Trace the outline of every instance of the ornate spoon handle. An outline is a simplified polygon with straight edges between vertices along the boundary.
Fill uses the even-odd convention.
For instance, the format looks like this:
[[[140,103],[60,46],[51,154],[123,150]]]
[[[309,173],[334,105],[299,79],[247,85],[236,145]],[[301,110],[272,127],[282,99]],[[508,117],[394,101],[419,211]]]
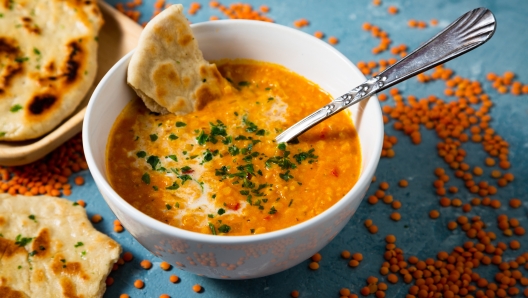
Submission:
[[[399,61],[381,73],[334,100],[330,103],[295,124],[277,136],[275,140],[280,143],[287,142],[300,135],[310,128],[329,117],[350,106],[379,92],[438,65],[446,62],[478,47],[491,38],[496,29],[496,22],[492,12],[485,8],[478,8],[468,12],[460,17],[428,41]]]

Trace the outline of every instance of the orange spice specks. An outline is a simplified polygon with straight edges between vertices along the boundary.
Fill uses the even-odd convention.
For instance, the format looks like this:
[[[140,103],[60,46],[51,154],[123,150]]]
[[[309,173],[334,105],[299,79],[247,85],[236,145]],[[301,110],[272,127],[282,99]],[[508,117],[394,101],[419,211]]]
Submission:
[[[170,282],[173,283],[177,283],[179,281],[179,277],[176,275],[171,275],[169,278]]]
[[[440,212],[436,210],[431,210],[429,214],[430,218],[434,219],[438,219],[436,218],[440,217]]]
[[[321,261],[322,257],[320,253],[315,253],[317,254],[314,254],[311,258],[312,261],[317,262]]]
[[[389,6],[388,8],[388,12],[389,14],[393,14],[393,15],[398,13],[398,8],[394,6]]]
[[[328,42],[333,45],[336,45],[339,41],[336,37],[332,36],[331,36],[328,38]]]
[[[151,268],[152,267],[152,263],[148,260],[143,260],[140,262],[140,266],[144,269],[148,269],[147,270]]]
[[[188,12],[191,15],[193,15],[197,13],[200,8],[201,10],[201,4],[197,2],[191,2]]]
[[[141,280],[139,279],[134,282],[134,287],[136,287],[138,289],[142,289],[144,286],[144,282]]]
[[[320,39],[322,39],[324,37],[324,33],[320,31],[316,31],[315,33],[314,31],[314,36]]]
[[[103,218],[102,217],[101,215],[97,214],[96,214],[92,216],[91,219],[92,223],[97,223],[101,222]]]
[[[129,252],[125,252],[123,255],[123,260],[126,262],[128,262],[132,260],[133,258],[133,254]]]
[[[202,290],[202,286],[198,284],[195,284],[193,287],[193,291],[197,293],[200,293]]]
[[[349,259],[351,257],[351,253],[349,251],[345,250],[344,249],[341,253],[341,257],[344,259]]]
[[[82,147],[81,135],[79,134],[71,139],[48,155],[42,159],[24,166],[6,167],[0,166],[0,193],[8,193],[12,195],[36,195],[43,194],[52,196],[71,195],[73,190],[71,186],[68,182],[72,174],[88,168],[83,152]]]
[[[309,21],[306,19],[303,18],[299,19],[295,21],[294,22],[294,26],[297,28],[301,28],[309,25]]]
[[[171,267],[171,265],[167,262],[164,261],[160,263],[160,268],[165,271],[169,270]]]
[[[246,19],[263,21],[268,22],[273,22],[273,20],[265,15],[264,14],[268,12],[264,10],[269,10],[268,6],[261,6],[259,11],[254,9],[250,4],[238,3],[234,3],[227,6],[223,5],[217,1],[211,1],[209,5],[214,8],[220,10],[224,15],[230,19]]]

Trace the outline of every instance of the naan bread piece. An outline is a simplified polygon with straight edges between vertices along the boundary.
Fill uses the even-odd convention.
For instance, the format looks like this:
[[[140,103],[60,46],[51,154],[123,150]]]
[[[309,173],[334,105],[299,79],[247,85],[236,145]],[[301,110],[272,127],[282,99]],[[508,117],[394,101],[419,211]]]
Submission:
[[[202,108],[209,102],[218,98],[222,95],[225,81],[217,69],[216,65],[210,63],[205,60],[194,37],[188,21],[183,14],[183,6],[178,3],[167,8],[148,23],[142,33],[137,47],[128,66],[127,82],[142,99],[147,107],[152,111],[164,114],[169,112],[178,115],[183,115]]]
[[[72,0],[20,0],[12,1],[6,0],[0,2],[0,140],[15,141],[36,138],[50,131],[71,114],[83,99],[93,82],[96,74],[97,60],[97,34],[103,23],[102,15],[95,0],[88,1]]]
[[[88,219],[84,208],[65,199],[43,196],[13,196],[6,194],[0,194],[0,297],[102,297],[106,287],[105,280],[122,251],[120,245],[110,238],[94,229]]]

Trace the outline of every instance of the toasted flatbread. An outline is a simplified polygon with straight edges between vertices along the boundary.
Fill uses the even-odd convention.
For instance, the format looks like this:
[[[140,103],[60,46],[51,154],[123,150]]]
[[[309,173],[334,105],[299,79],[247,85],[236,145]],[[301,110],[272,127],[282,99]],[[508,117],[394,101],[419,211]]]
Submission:
[[[94,81],[97,64],[97,34],[103,23],[102,15],[95,0],[87,1],[68,0],[60,1],[53,0],[13,1],[0,1],[0,140],[15,141],[36,138],[50,131],[68,117],[80,103]]]
[[[143,100],[145,104],[151,111],[165,114],[169,112],[178,115],[183,115],[202,108],[209,102],[218,98],[222,95],[225,81],[217,69],[216,65],[210,63],[205,60],[194,37],[188,21],[183,14],[183,6],[179,4],[171,5],[149,22],[142,33],[137,47],[128,66],[127,82]]]
[[[106,287],[105,280],[122,251],[120,245],[109,237],[95,230],[88,219],[84,208],[65,199],[43,196],[13,196],[6,194],[0,194],[0,297],[102,297]]]

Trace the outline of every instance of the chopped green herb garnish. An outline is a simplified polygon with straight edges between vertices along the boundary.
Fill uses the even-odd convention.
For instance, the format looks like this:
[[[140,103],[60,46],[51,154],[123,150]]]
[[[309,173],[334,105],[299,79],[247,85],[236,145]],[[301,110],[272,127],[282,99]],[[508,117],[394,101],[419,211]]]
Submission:
[[[169,140],[174,140],[178,139],[178,135],[177,137],[174,133],[171,133],[169,136]]]
[[[224,233],[228,233],[231,229],[231,227],[225,224],[223,224],[218,228],[219,232]]]
[[[178,160],[176,156],[177,155],[168,155],[167,157],[171,159],[172,160],[177,162]]]
[[[148,185],[150,184],[150,175],[148,173],[144,173],[142,177],[142,181]]]
[[[138,151],[136,154],[136,155],[138,158],[142,158],[146,157],[146,152],[144,151]]]
[[[243,122],[246,126],[246,131],[249,132],[254,132],[258,131],[258,127],[252,122],[248,120],[247,121],[247,116],[246,114],[243,118]]]
[[[239,154],[240,153],[240,149],[236,146],[234,145],[229,147],[228,148],[228,152],[233,156],[235,156]]]
[[[285,181],[289,181],[290,179],[294,178],[290,173],[289,175],[290,171],[289,170],[284,173],[280,174],[279,173],[279,177]]]
[[[32,257],[37,254],[37,251],[35,250],[31,252],[28,254],[30,257]]]
[[[277,147],[279,150],[285,151],[286,149],[286,144],[284,143],[279,143]]]
[[[15,244],[21,247],[25,246],[30,243],[33,239],[34,238],[28,237],[22,237],[21,234],[17,235],[17,236],[15,240]]]
[[[157,186],[153,186],[154,191],[158,191],[158,187]]]
[[[76,246],[76,248],[84,245],[84,243],[82,242],[77,242],[74,246],[75,248]]]
[[[251,234],[254,234],[255,230],[256,229],[250,229]]]
[[[30,215],[27,217],[35,222],[37,222],[35,215]]]
[[[76,202],[75,202],[71,205],[76,206],[80,205]]]
[[[214,218],[214,215],[212,214],[208,214],[209,219],[210,218]]]
[[[41,53],[38,49],[34,47],[33,52],[37,55],[41,55]]]
[[[151,134],[150,136],[150,140],[153,142],[157,140],[158,138],[157,134]]]
[[[204,130],[201,130],[199,135],[196,138],[197,141],[199,145],[204,145],[209,139],[209,135],[204,132]]]
[[[208,224],[213,235],[217,235],[215,227],[212,223],[209,222]]]
[[[293,201],[293,199],[291,199],[289,204],[288,207],[290,207],[292,205]]]
[[[153,170],[156,170],[156,166],[158,165],[159,161],[159,157],[155,156],[149,156],[148,160],[147,158],[147,163],[150,164]]]
[[[210,152],[207,148],[207,150],[204,154],[203,161],[202,163],[208,162],[212,160],[213,156],[212,152]]]
[[[180,208],[179,202],[176,202],[175,205],[176,208]]]
[[[166,189],[171,190],[176,190],[180,187],[179,186],[177,182],[172,182],[174,183],[170,186],[166,187]]]
[[[24,108],[19,104],[17,104],[15,105],[10,108],[10,112],[14,112],[13,113],[18,111]]]
[[[298,154],[296,154],[292,157],[298,162],[296,163],[301,164],[301,162],[308,159],[310,164],[311,163],[313,162],[319,157],[313,154],[313,153],[315,150],[313,148],[306,152],[301,152]]]
[[[184,185],[185,182],[189,180],[193,180],[192,179],[189,175],[182,175],[177,177],[180,178],[182,182],[181,181],[181,185]]]
[[[167,210],[171,210],[172,208],[172,206],[168,204],[165,205]]]
[[[175,126],[178,127],[185,127],[186,125],[186,123],[178,121],[179,122],[176,122]]]
[[[29,58],[27,57],[18,57],[14,59],[16,61],[14,62],[22,63],[29,60]]]
[[[225,212],[226,211],[222,208],[218,209],[218,212],[216,212],[220,215],[224,214]]]
[[[275,214],[277,211],[273,205],[268,213],[271,214]]]
[[[249,86],[250,84],[250,82],[244,81],[240,81],[238,84],[238,86]]]
[[[0,137],[4,137],[6,134],[6,132],[2,132],[4,131],[0,132]]]

